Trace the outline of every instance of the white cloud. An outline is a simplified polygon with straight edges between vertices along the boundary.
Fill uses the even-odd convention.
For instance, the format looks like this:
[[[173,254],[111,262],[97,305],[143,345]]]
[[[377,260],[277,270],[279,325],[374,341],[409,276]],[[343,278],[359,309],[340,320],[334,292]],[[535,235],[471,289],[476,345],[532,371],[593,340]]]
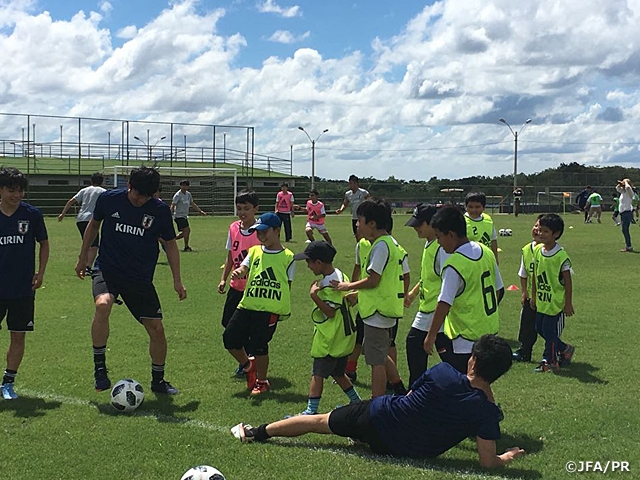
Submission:
[[[302,9],[297,5],[290,7],[284,8],[276,4],[275,0],[265,0],[265,1],[257,5],[259,11],[263,13],[274,13],[281,16],[286,18],[290,18],[302,15]]]
[[[129,25],[127,26],[122,28],[116,32],[116,37],[118,38],[125,39],[130,40],[128,39],[133,39],[137,34],[138,30],[136,26],[134,25]]]
[[[113,10],[113,6],[110,2],[105,0],[105,1],[100,2],[99,6],[99,10],[104,14],[107,15]]]
[[[310,36],[310,32],[308,31],[303,34],[297,36],[287,30],[277,30],[269,37],[269,41],[277,43],[290,44],[297,43],[306,39]]]

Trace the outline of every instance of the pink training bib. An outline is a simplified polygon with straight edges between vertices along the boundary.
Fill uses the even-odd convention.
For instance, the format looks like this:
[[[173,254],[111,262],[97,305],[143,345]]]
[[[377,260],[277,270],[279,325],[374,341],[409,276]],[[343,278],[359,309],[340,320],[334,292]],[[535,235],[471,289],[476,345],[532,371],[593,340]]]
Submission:
[[[309,199],[306,204],[307,218],[308,222],[318,224],[325,224],[325,217],[320,215],[325,214],[324,210],[324,206],[323,202],[319,201],[315,204]],[[315,214],[318,218],[312,218]]]
[[[242,233],[241,228],[241,221],[239,220],[232,223],[229,228],[229,234],[231,242],[231,247],[230,251],[232,256],[233,265],[233,269],[238,269],[247,255],[250,247],[260,244],[255,231],[248,235]],[[247,279],[231,279],[230,286],[236,290],[241,291],[245,290]]]
[[[293,196],[292,192],[285,193],[281,191],[277,193],[277,211],[280,213],[289,213],[292,211],[293,201]]]

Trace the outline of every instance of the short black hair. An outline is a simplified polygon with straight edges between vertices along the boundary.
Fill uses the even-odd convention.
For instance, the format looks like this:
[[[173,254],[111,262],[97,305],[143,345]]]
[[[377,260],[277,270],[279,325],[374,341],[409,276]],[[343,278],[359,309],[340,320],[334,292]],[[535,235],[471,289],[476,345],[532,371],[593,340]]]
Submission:
[[[183,185],[190,186],[190,181],[185,179],[181,181],[180,181],[179,185],[181,186]]]
[[[258,206],[259,199],[258,195],[255,191],[246,189],[239,192],[235,199],[235,204],[250,204],[254,207]]]
[[[317,189],[311,189],[309,193],[314,195],[319,196],[319,193]]]
[[[13,167],[0,167],[0,187],[5,187],[11,189],[19,188],[17,189],[22,190],[26,190],[28,182],[26,177],[17,168]]]
[[[470,202],[477,202],[481,204],[484,208],[486,205],[486,196],[484,192],[470,192],[466,195],[465,200],[465,206]]]
[[[282,182],[280,186],[282,187],[283,186],[289,187],[289,184],[286,182]]]
[[[157,192],[160,186],[160,175],[157,169],[151,167],[141,166],[142,167],[135,168],[130,172],[129,183],[130,187],[135,190],[141,195],[149,196],[150,197]]]
[[[93,186],[100,186],[104,183],[104,178],[103,174],[99,172],[96,172],[91,175],[91,179],[90,180]]]
[[[355,175],[350,175],[348,179],[349,182],[353,181],[357,183],[359,183],[359,178]]]
[[[370,199],[362,202],[358,207],[356,213],[360,217],[364,217],[366,223],[373,221],[376,223],[377,230],[378,229],[389,231],[393,229],[392,210],[390,205],[385,199]]]
[[[472,351],[472,357],[475,358],[475,374],[487,381],[487,382],[492,383],[508,371],[512,365],[513,357],[511,348],[505,339],[493,334],[485,334],[473,344]]]
[[[431,227],[438,230],[444,234],[451,232],[455,233],[460,238],[467,237],[467,228],[465,219],[463,214],[457,206],[451,205],[447,205],[440,208],[433,216],[430,223]]]
[[[562,218],[557,214],[553,213],[549,213],[542,216],[539,220],[539,225],[549,228],[554,234],[559,232],[558,239],[562,236],[564,229],[564,222]]]

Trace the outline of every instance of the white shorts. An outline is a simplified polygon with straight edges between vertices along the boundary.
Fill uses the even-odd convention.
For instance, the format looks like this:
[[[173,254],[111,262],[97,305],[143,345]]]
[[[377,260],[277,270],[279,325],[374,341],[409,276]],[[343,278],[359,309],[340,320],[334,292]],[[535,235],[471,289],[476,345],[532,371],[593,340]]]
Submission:
[[[327,230],[325,224],[321,224],[312,222],[307,222],[306,225],[306,229],[309,230],[317,229],[319,233],[327,233]]]

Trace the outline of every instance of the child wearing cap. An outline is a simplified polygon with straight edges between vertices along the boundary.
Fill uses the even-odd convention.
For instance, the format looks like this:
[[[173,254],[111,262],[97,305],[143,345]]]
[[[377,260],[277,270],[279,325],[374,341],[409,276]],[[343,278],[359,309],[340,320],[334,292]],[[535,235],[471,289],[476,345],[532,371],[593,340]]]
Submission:
[[[322,275],[323,279],[313,282],[310,288],[310,297],[316,305],[311,315],[314,325],[314,333],[311,351],[313,359],[312,376],[307,408],[300,414],[305,415],[317,415],[325,378],[331,376],[349,398],[350,404],[361,400],[352,383],[345,373],[348,356],[353,350],[355,343],[355,326],[344,292],[331,288],[331,281],[341,282],[350,280],[345,274],[332,265],[336,252],[332,245],[321,241],[312,241],[303,252],[295,255],[294,260],[306,260],[308,268],[316,275]]]
[[[294,253],[283,247],[280,240],[281,220],[275,213],[269,212],[261,215],[253,226],[249,228],[249,232],[256,231],[261,245],[251,247],[240,266],[232,271],[231,279],[247,278],[247,282],[243,296],[223,335],[224,346],[243,368],[252,395],[258,395],[270,390],[270,385],[267,379],[267,372],[269,363],[268,344],[274,334],[277,321],[289,317],[291,311],[290,286],[295,272]],[[247,356],[245,346],[255,355],[251,358]]]
[[[322,235],[326,242],[332,245],[332,241],[327,230],[325,223],[326,213],[324,203],[318,200],[319,192],[314,189],[309,192],[309,199],[306,204],[307,218],[307,224],[306,222],[305,232],[308,238],[307,243],[314,242],[313,230],[316,229]]]
[[[415,317],[406,339],[406,353],[409,370],[409,386],[413,384],[427,368],[428,362],[428,356],[424,349],[424,341],[431,325],[442,283],[441,274],[443,265],[449,256],[438,243],[433,229],[429,223],[439,208],[432,205],[420,203],[415,209],[413,215],[404,226],[413,227],[419,238],[426,239],[422,257],[420,279],[406,297],[404,303],[405,308],[410,307],[414,300],[419,296],[419,309]],[[440,327],[437,336],[443,342],[444,328]]]

